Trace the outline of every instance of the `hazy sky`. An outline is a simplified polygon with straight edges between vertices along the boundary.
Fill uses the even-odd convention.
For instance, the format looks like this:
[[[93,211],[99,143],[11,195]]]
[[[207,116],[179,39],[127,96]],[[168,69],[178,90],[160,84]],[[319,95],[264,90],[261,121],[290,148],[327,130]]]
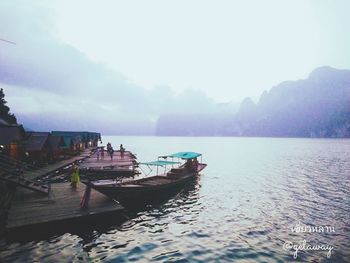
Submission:
[[[191,0],[183,1],[64,1],[0,0],[0,38],[14,41],[16,46],[0,40],[0,87],[4,88],[9,105],[21,122],[27,122],[33,127],[51,127],[55,129],[70,124],[88,129],[97,125],[121,130],[152,129],[159,115],[170,113],[209,112],[220,110],[216,102],[239,102],[247,96],[257,99],[262,92],[283,81],[304,78],[316,67],[328,65],[338,68],[350,68],[350,15],[350,1],[329,0],[255,1],[195,1]]]
[[[284,80],[304,78],[316,67],[327,65],[342,68],[350,68],[350,36],[349,32],[350,22],[350,1],[323,0],[310,1],[304,0],[283,1],[279,0],[249,1],[202,1],[178,1],[111,1],[59,1],[53,6],[54,20],[58,37],[82,51],[94,60],[104,63],[127,76],[131,81],[148,88],[158,85],[167,85],[176,90],[188,88],[200,89],[217,101],[240,100],[247,96],[257,97],[266,89]]]

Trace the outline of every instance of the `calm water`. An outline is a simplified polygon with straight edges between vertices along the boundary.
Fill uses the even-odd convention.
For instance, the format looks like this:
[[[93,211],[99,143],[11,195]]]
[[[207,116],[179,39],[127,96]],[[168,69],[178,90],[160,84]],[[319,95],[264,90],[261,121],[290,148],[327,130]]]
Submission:
[[[307,245],[321,245],[334,247],[328,260],[326,250],[298,251],[296,261],[307,262],[350,262],[350,140],[288,139],[254,138],[186,138],[152,137],[103,137],[104,145],[110,140],[115,148],[121,143],[128,149],[136,153],[140,161],[151,161],[159,155],[180,151],[195,151],[203,153],[203,161],[209,164],[198,181],[165,203],[137,211],[127,212],[127,218],[121,223],[109,224],[102,228],[84,230],[78,233],[68,233],[48,237],[43,240],[28,241],[4,240],[0,241],[0,259],[11,262],[19,261],[56,262],[88,261],[125,262],[133,261],[144,262],[152,261],[187,262],[292,262],[295,250],[284,249],[284,243],[302,244],[304,239]],[[313,226],[318,228],[311,233],[302,233],[292,232],[292,227],[299,223],[305,228]],[[321,227],[324,226],[324,232],[314,232]]]

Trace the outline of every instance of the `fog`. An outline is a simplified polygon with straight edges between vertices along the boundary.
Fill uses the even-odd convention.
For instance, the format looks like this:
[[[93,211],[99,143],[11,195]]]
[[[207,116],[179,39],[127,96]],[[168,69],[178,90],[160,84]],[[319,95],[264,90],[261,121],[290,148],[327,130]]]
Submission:
[[[63,129],[83,129],[98,130],[106,133],[129,134],[149,134],[153,132],[155,123],[159,115],[169,113],[201,112],[212,111],[217,105],[200,90],[187,89],[177,94],[170,88],[166,86],[158,86],[147,90],[131,82],[122,74],[90,59],[77,49],[61,41],[52,34],[55,30],[49,19],[49,10],[28,2],[22,2],[22,8],[13,8],[13,1],[7,1],[1,3],[0,16],[1,33],[5,38],[17,41],[15,45],[1,41],[0,64],[0,82],[12,111],[27,128],[38,130]]]
[[[147,4],[137,2],[130,4],[118,1],[106,1],[103,5],[81,2],[54,1],[51,5],[37,1],[3,0],[0,4],[0,37],[16,44],[0,41],[0,86],[4,91],[11,110],[25,127],[36,130],[70,129],[79,130],[83,129],[96,130],[109,134],[153,134],[159,116],[207,115],[214,119],[220,116],[232,116],[238,109],[239,103],[245,96],[252,96],[256,101],[263,92],[284,79],[296,79],[304,77],[316,66],[326,64],[344,67],[350,60],[339,56],[327,57],[332,46],[330,42],[324,43],[320,41],[331,31],[335,41],[342,37],[342,43],[349,43],[349,37],[343,32],[344,24],[329,23],[328,33],[320,30],[323,22],[332,21],[333,15],[324,13],[327,7],[324,3],[318,5],[311,0],[307,5],[303,1],[289,2],[284,8],[275,1],[268,1],[263,5],[253,2],[246,3],[223,1],[217,4],[212,1],[186,3],[171,1],[167,4],[152,0]],[[300,11],[299,20],[289,21],[301,7],[306,7]],[[340,10],[347,4],[339,0],[335,6]],[[290,11],[292,15],[282,19]],[[337,26],[338,31],[331,30]]]

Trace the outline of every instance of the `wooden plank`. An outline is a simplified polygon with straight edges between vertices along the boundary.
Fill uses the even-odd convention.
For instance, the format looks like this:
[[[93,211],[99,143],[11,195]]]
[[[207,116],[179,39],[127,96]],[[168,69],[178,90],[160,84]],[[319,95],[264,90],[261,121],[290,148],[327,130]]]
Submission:
[[[18,178],[14,178],[7,176],[5,177],[0,177],[0,181],[1,180],[12,183],[18,186],[26,188],[46,195],[48,194],[48,187],[45,185],[24,179],[20,177],[16,176]]]
[[[130,152],[129,151],[125,152],[123,156],[117,151],[118,152],[114,152],[112,160],[106,151],[103,160],[100,156],[97,160],[97,155],[94,155],[89,158],[85,159],[84,162],[79,165],[82,169],[93,170],[121,171],[133,171],[135,168],[136,163],[136,159],[135,155]]]
[[[72,164],[76,162],[81,161],[87,158],[91,155],[91,150],[93,149],[86,149],[81,155],[73,157],[69,159],[60,161],[56,163],[48,165],[44,167],[34,171],[25,171],[22,176],[28,179],[32,179],[32,180],[46,175],[54,172]]]
[[[21,190],[16,196],[12,202],[7,221],[7,229],[11,230],[16,228],[42,224],[86,217],[93,215],[122,211],[124,209],[121,205],[98,192],[92,189],[88,208],[84,209],[80,208],[80,202],[84,194],[85,189],[85,185],[79,184],[76,190],[72,189],[69,183],[60,183],[56,184],[52,184],[52,199],[47,199],[49,198],[36,193],[29,192],[26,190]]]
[[[138,184],[143,185],[155,186],[169,183],[173,181],[174,180],[163,178],[153,178],[150,180],[146,180],[139,182],[137,182]]]
[[[161,184],[157,182],[152,181],[154,182],[150,181],[148,181],[140,183],[140,185],[150,186],[154,186],[159,185]]]

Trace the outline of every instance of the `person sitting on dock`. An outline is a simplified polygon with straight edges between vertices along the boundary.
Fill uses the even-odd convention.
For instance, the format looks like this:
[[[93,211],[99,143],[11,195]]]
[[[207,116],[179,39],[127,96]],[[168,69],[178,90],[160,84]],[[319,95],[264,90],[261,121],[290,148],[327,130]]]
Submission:
[[[72,188],[76,189],[77,187],[77,185],[80,181],[79,170],[77,166],[74,166],[73,168],[73,172],[71,178],[71,184]]]
[[[123,144],[120,144],[120,150],[121,158],[125,157],[124,156],[125,148],[124,149]]]

